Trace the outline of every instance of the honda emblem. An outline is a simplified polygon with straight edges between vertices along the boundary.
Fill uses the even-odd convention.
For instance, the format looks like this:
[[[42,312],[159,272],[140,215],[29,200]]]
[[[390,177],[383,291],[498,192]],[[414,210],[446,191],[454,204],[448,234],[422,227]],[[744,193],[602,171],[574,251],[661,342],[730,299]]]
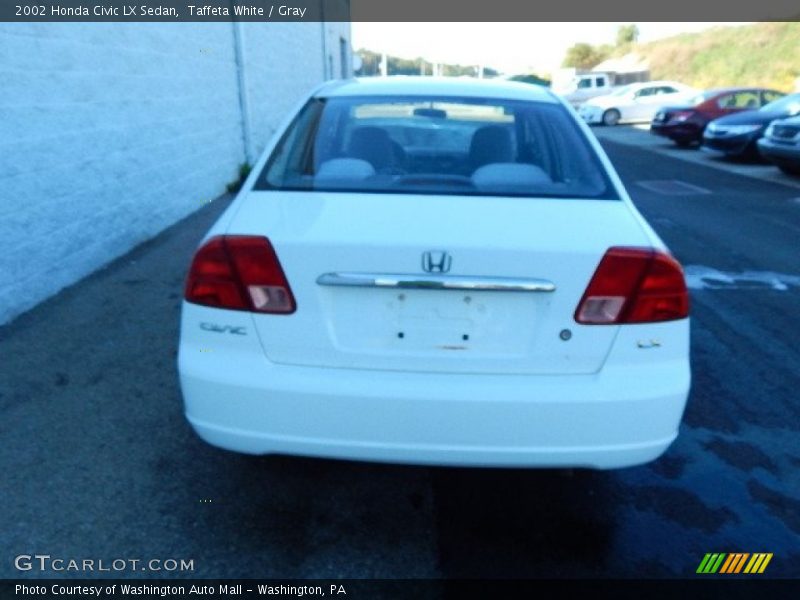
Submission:
[[[434,273],[444,273],[449,272],[452,262],[452,258],[446,251],[425,251],[422,256],[422,268],[425,272]]]

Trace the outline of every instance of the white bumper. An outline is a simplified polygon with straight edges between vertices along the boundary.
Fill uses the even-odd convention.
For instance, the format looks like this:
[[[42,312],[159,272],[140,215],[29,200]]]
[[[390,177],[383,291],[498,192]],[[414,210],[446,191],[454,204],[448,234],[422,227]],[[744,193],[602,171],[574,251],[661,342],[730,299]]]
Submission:
[[[447,374],[302,367],[273,364],[267,360],[254,333],[240,336],[217,332],[214,347],[208,348],[208,334],[184,332],[179,353],[179,370],[187,418],[201,438],[216,446],[243,453],[304,455],[345,459],[441,465],[617,468],[649,462],[662,454],[676,437],[689,390],[688,320],[671,323],[622,327],[604,368],[595,375],[557,376]],[[637,341],[659,337],[661,347],[638,349]]]
[[[588,124],[601,124],[604,111],[604,109],[599,107],[587,104],[584,104],[579,108],[578,113],[581,118]]]

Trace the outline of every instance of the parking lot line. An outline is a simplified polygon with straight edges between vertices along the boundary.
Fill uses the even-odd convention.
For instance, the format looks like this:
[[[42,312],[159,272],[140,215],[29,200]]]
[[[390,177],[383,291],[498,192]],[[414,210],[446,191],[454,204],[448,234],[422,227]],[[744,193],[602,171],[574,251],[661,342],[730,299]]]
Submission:
[[[659,180],[637,181],[636,184],[646,189],[662,195],[682,195],[712,194],[711,190],[679,180],[672,179],[670,180]]]

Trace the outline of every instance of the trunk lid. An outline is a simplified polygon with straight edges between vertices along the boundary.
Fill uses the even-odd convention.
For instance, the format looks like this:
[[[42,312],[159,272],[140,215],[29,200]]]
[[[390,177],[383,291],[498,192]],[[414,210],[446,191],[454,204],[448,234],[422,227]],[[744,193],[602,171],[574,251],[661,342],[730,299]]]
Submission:
[[[576,324],[573,313],[605,251],[613,245],[650,246],[648,237],[624,201],[421,195],[284,192],[251,192],[232,220],[228,233],[269,237],[295,296],[298,311],[291,315],[253,314],[255,328],[268,359],[274,363],[320,367],[499,374],[576,374],[598,372],[613,343],[619,326],[589,326]],[[403,289],[320,285],[319,276],[332,273],[430,276],[423,268],[423,253],[433,251],[436,264],[444,251],[451,259],[445,278],[513,278],[550,280],[555,286],[555,291],[478,291],[443,289]],[[570,338],[562,339],[563,330],[569,330]]]

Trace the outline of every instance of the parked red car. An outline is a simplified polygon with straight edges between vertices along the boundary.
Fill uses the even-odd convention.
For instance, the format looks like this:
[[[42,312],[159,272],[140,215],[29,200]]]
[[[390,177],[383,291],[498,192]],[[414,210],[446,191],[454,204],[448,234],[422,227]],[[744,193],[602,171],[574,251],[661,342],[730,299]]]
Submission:
[[[733,87],[709,90],[697,95],[689,104],[680,106],[665,106],[658,110],[651,123],[650,131],[654,134],[670,138],[681,147],[702,142],[704,129],[711,120],[737,112],[757,109],[785,95],[781,92],[769,89]]]

